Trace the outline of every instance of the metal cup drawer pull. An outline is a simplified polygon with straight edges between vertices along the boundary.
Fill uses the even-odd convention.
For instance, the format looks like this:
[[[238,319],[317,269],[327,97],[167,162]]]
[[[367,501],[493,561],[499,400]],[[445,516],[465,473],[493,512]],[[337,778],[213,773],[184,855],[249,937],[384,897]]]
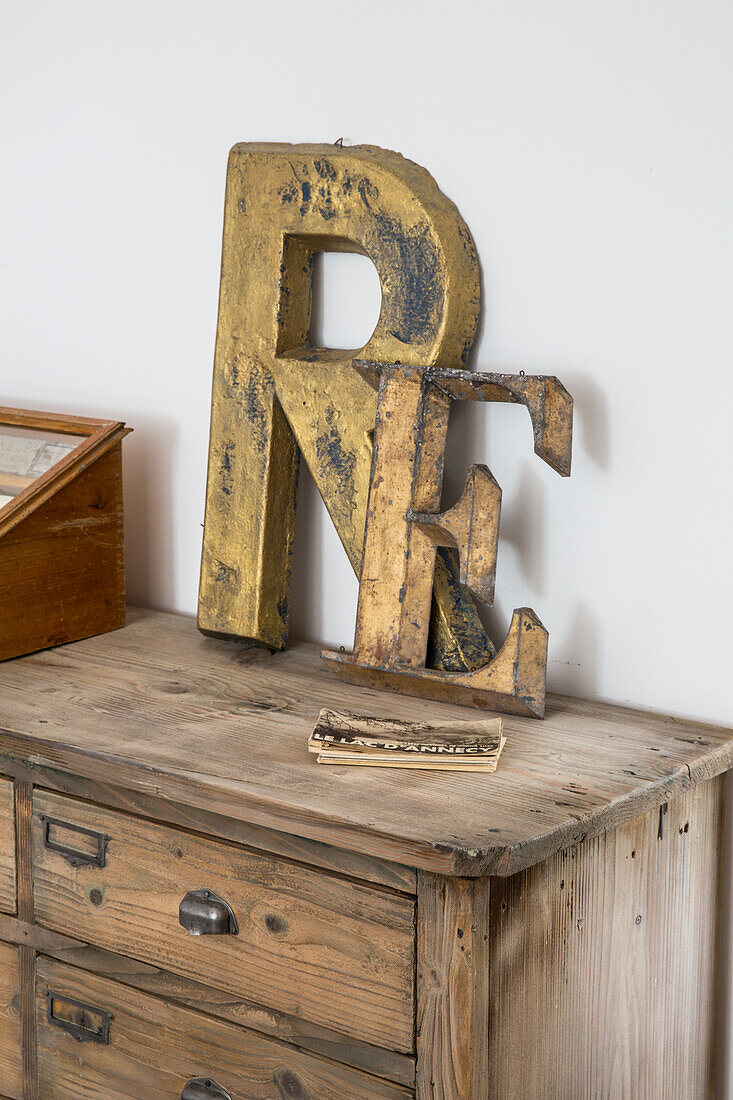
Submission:
[[[230,1094],[215,1082],[208,1078],[195,1078],[188,1081],[181,1092],[180,1100],[232,1100]]]
[[[65,1031],[78,1042],[92,1042],[108,1046],[110,1041],[110,1025],[113,1015],[107,1011],[64,996],[47,989],[44,993],[47,1004],[47,1019],[51,1025]]]
[[[227,902],[210,890],[203,889],[189,892],[183,898],[179,907],[179,923],[192,935],[238,935],[238,927],[233,911]]]
[[[40,820],[43,826],[43,842],[45,848],[56,853],[73,866],[91,865],[101,868],[106,867],[106,860],[107,848],[111,838],[106,835],[56,818],[40,815]],[[94,842],[95,850],[89,851],[73,848],[53,839],[51,835],[51,828],[58,830],[63,830],[90,839]]]

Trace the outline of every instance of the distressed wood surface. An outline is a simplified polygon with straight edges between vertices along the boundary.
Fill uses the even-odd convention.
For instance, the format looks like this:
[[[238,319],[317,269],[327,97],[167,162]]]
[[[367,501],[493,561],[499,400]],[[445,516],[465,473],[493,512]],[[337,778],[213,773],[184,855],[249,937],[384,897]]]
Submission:
[[[415,1057],[369,1044],[295,1016],[291,1016],[158,967],[87,944],[68,936],[0,914],[0,940],[29,947],[35,951],[159,997],[248,1028],[312,1052],[401,1084],[413,1086],[415,1079]]]
[[[489,1050],[489,914],[490,880],[448,878],[424,872],[418,876],[418,958],[416,1047],[417,1053],[417,1100],[486,1100]],[[534,1096],[545,1096],[538,1090]]]
[[[301,1018],[285,1014],[143,962],[86,944],[74,938],[0,914],[0,940],[30,948],[34,951],[133,987],[142,991],[245,1027],[312,1052],[401,1084],[415,1086],[415,1057],[369,1044]]]
[[[20,994],[20,1014],[23,1064],[24,1100],[37,1100],[37,1048],[35,1022],[35,948],[26,940],[19,940]],[[33,922],[34,916],[32,869],[32,848],[31,829],[32,807],[32,784],[21,777],[14,782],[14,802],[17,862],[17,910],[19,919],[24,922]]]
[[[37,1003],[40,1093],[43,1100],[75,1100],[86,1095],[102,1100],[177,1100],[187,1079],[204,1076],[212,1078],[237,1100],[346,1100],[409,1100],[411,1090],[301,1051],[242,1028],[163,1001],[129,987],[41,956],[38,960]],[[45,993],[47,989],[58,995],[60,1006],[63,996],[113,1012],[109,1044],[79,1043],[47,1020]]]
[[[18,946],[20,974],[20,1025],[22,1048],[22,1060],[23,1096],[24,1100],[38,1100],[37,1051],[37,1038],[35,1022],[34,988],[35,980],[36,955],[34,950],[26,946]]]
[[[16,846],[14,792],[13,781],[0,777],[0,911],[11,913],[16,912]]]
[[[34,794],[33,837],[34,900],[37,922],[77,938],[83,928],[85,941],[139,959],[381,1046],[405,1052],[413,1049],[414,902],[409,898],[190,834],[37,790]],[[44,846],[42,814],[110,837],[105,868],[71,865],[57,853]],[[179,903],[190,890],[210,889],[231,904],[240,934],[192,937],[178,924]],[[59,841],[74,846],[75,836],[57,829]]]
[[[356,651],[352,654],[323,650],[323,659],[331,665],[342,680],[360,686],[415,696],[419,698],[538,718],[543,717],[545,702],[545,675],[548,633],[531,608],[521,608],[514,611],[507,636],[500,650],[488,664],[469,672],[455,673],[421,667],[377,665],[362,659]]]
[[[550,697],[544,722],[505,717],[506,746],[494,775],[423,773],[409,777],[386,769],[319,768],[307,751],[307,741],[322,707],[414,721],[470,717],[472,711],[346,687],[322,667],[315,647],[297,646],[271,658],[233,643],[201,637],[190,618],[137,610],[122,631],[0,665],[1,720],[0,754],[23,761],[242,821],[424,869],[458,875],[511,874],[585,838],[622,824],[728,768],[733,760],[733,731],[638,711],[563,697]]]
[[[19,951],[16,947],[0,941],[0,1087],[4,1095],[13,1100],[23,1100],[23,1064],[21,1036],[20,987],[20,972]]]
[[[14,815],[16,835],[17,877],[17,912],[20,919],[31,922],[34,917],[32,873],[32,843],[31,836],[32,796],[33,788],[32,783],[22,779],[16,779],[14,786]]]
[[[266,852],[361,880],[380,884],[401,892],[415,895],[416,889],[416,872],[413,868],[290,834],[275,831],[208,811],[200,807],[174,803],[139,791],[129,790],[36,764],[30,766],[17,758],[3,757],[0,753],[0,770],[23,780],[123,811],[234,842],[255,850]]]
[[[508,879],[492,879],[490,957],[491,1014],[488,1097],[515,1100],[539,1096],[551,1100],[708,1100],[715,1095],[714,1068],[715,1019],[718,1011],[717,984],[723,779],[718,777],[635,820]]]
[[[8,514],[0,523],[0,660],[119,628],[125,620],[121,446],[119,439],[85,468],[83,455],[68,471],[70,480],[49,483],[58,490],[44,498],[43,492],[25,504],[21,494],[7,509]],[[33,484],[26,492],[35,492]]]

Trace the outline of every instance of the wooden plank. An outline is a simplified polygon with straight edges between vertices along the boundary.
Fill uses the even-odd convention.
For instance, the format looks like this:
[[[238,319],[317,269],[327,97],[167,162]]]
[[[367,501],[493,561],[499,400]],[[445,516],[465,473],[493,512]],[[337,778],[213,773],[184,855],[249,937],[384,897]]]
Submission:
[[[256,850],[263,851],[361,880],[377,883],[398,891],[414,895],[416,891],[416,872],[413,868],[284,833],[271,830],[213,813],[199,807],[173,803],[146,794],[96,782],[70,773],[36,765],[31,767],[15,759],[0,756],[0,770],[5,769],[7,773],[42,786],[117,809],[238,843]]]
[[[369,1042],[408,1053],[413,1047],[414,901],[404,896],[276,859],[36,789],[33,820],[34,892],[36,920],[45,926],[76,937],[83,928],[86,941],[150,963]],[[190,936],[179,924],[179,903],[188,892],[208,888],[230,903],[239,926],[239,935]],[[45,844],[42,815],[110,837],[105,866],[73,866]],[[80,836],[54,825],[54,842],[79,847]]]
[[[307,752],[307,740],[322,706],[414,721],[471,716],[470,710],[346,687],[322,668],[315,647],[297,646],[275,657],[252,660],[252,652],[234,643],[202,637],[191,618],[137,611],[123,631],[0,665],[3,706],[0,753],[268,828],[423,869],[463,876],[512,873],[551,856],[554,852],[624,823],[728,768],[733,760],[732,731],[597,703],[550,696],[544,722],[510,716],[504,719],[508,740],[495,775],[419,774],[406,781],[403,773],[379,769],[319,768]]]
[[[112,430],[121,426],[118,422],[114,421],[50,412],[22,409],[12,407],[0,406],[0,424],[14,425],[23,427],[32,426],[43,430],[71,434],[92,435],[100,430]]]
[[[16,832],[17,878],[17,913],[21,920],[32,921],[34,916],[33,903],[31,830],[33,784],[24,780],[16,780],[14,787],[14,797],[13,814]],[[15,905],[12,911],[16,911]]]
[[[78,1100],[80,1095],[92,1095],[99,1100],[177,1100],[187,1079],[205,1076],[213,1079],[233,1096],[258,1100],[343,1100],[348,1096],[364,1100],[406,1100],[413,1094],[403,1087],[317,1057],[235,1026],[162,1001],[129,987],[41,956],[38,961],[37,1012],[40,1081],[42,1100]],[[107,1045],[93,1042],[79,1044],[62,1029],[48,1022],[46,990],[54,994],[58,1015],[64,1013],[64,997],[113,1013]]]
[[[23,1100],[23,1062],[21,1037],[20,970],[19,951],[17,947],[0,942],[0,1085],[5,1095],[12,1100]]]
[[[458,879],[422,873],[418,877],[418,966],[417,989],[417,1100],[486,1100],[488,1072],[489,986],[489,879]]]
[[[489,1098],[520,1100],[530,1096],[551,1096],[555,1100],[643,1097],[671,1100],[707,1100],[714,1095],[714,1048],[723,790],[718,778],[633,821],[510,878],[491,880],[491,1009]]]
[[[18,947],[20,974],[20,1027],[22,1046],[22,1062],[23,1100],[38,1100],[37,1045],[34,998],[36,956],[35,951],[25,946]]]
[[[0,911],[10,913],[16,912],[16,853],[14,789],[12,780],[0,778]]]
[[[104,949],[90,946],[70,937],[0,914],[0,940],[23,945],[59,960],[196,1010],[234,1023],[400,1084],[415,1086],[415,1057],[368,1044],[300,1018],[275,1011],[221,990]]]
[[[37,1100],[38,1093],[37,1076],[37,1045],[36,1041],[34,992],[35,982],[35,951],[29,943],[21,941],[19,949],[20,984],[20,1014],[22,1045],[24,1100]],[[34,918],[32,863],[31,821],[32,815],[32,784],[19,778],[14,785],[14,806],[16,829],[17,867],[17,909],[19,918],[25,922],[32,922]]]

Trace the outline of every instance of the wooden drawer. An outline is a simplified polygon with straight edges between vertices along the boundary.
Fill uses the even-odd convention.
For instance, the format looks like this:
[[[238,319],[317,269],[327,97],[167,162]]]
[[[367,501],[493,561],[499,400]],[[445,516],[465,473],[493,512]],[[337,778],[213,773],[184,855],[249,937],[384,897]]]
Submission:
[[[16,866],[15,833],[14,792],[13,781],[0,777],[0,911],[8,913],[16,913]]]
[[[408,1100],[414,1094],[407,1089],[291,1047],[248,1030],[160,1000],[116,982],[41,956],[37,961],[36,1009],[40,1095],[45,1100],[77,1100],[85,1095],[100,1100],[131,1098],[138,1100],[178,1100],[185,1084],[192,1078],[210,1078],[235,1100]],[[81,1043],[66,1029],[70,1023],[90,1036]]]
[[[23,1074],[20,1015],[20,980],[19,953],[16,947],[0,942],[0,1092],[13,1100],[20,1100],[23,1095]]]
[[[41,924],[92,944],[157,965],[272,1008],[387,1048],[407,1052],[413,1049],[414,973],[414,902],[411,898],[206,838],[37,789],[33,798],[33,869],[36,920]],[[179,904],[187,893],[206,888],[230,904],[238,926],[238,934],[191,936],[179,923]],[[76,849],[85,861],[73,867],[59,847]]]

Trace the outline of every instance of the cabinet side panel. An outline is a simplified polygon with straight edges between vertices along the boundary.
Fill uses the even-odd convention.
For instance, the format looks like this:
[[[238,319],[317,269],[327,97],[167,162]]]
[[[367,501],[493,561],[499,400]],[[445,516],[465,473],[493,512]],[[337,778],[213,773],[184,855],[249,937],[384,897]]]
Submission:
[[[540,1095],[546,1100],[660,1100],[708,1100],[714,1093],[714,1044],[723,800],[721,776],[629,823],[553,856],[550,860],[506,879],[492,879],[490,953],[490,1096],[508,1100]]]

